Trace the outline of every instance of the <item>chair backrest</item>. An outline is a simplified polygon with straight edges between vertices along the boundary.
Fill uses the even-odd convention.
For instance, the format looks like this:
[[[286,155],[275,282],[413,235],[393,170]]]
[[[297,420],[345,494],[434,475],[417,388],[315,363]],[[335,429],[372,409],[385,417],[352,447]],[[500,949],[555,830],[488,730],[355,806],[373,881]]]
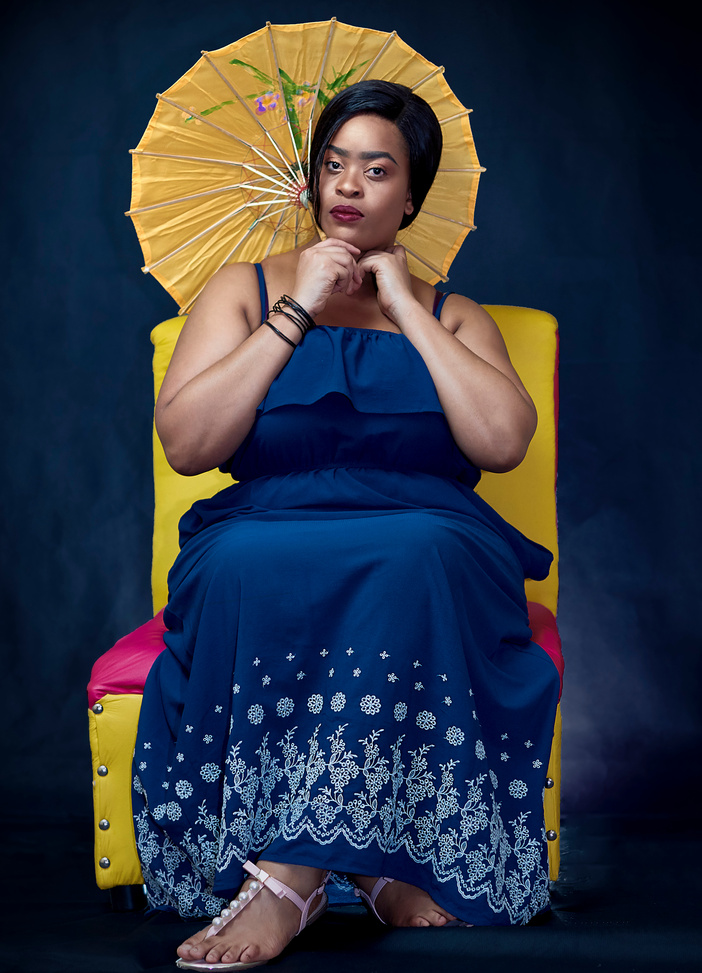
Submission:
[[[548,578],[541,582],[527,581],[527,598],[547,606],[555,615],[558,595],[558,558],[555,489],[557,453],[557,370],[558,339],[556,320],[548,313],[526,308],[487,305],[505,340],[512,362],[535,402],[539,416],[539,426],[526,458],[518,469],[506,474],[484,474],[477,490],[501,515],[525,534],[550,549],[554,555],[554,564]],[[167,574],[178,552],[178,520],[197,499],[210,496],[232,483],[231,477],[215,470],[193,477],[182,476],[171,470],[154,429],[153,447],[155,502],[152,575],[154,611],[160,610],[167,602]],[[155,396],[159,390],[185,319],[177,316],[158,325],[151,334],[154,350],[153,365]]]

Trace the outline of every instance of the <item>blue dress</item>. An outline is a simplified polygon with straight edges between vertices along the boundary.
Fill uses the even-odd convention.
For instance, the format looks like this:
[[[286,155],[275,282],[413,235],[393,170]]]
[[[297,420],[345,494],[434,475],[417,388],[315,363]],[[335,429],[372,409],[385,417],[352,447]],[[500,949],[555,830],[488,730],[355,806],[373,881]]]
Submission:
[[[343,873],[386,875],[422,887],[455,916],[474,924],[523,924],[549,905],[542,799],[559,689],[559,675],[549,656],[530,640],[523,578],[546,576],[552,555],[507,524],[472,491],[480,476],[454,443],[426,365],[409,340],[398,333],[321,326],[307,335],[271,386],[250,433],[229,464],[236,484],[197,504],[181,519],[181,552],[169,574],[166,647],[153,666],[145,688],[134,760],[134,811],[138,849],[151,906],[190,917],[216,915],[243,881],[242,862],[261,858],[335,869],[336,902],[351,888]]]

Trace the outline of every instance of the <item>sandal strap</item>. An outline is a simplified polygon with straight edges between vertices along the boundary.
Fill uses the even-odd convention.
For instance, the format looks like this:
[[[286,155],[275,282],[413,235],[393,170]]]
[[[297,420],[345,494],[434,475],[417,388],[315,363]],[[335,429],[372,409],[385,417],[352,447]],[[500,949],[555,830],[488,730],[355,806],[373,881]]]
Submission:
[[[206,938],[216,935],[222,928],[236,917],[252,900],[263,888],[262,881],[255,880],[249,884],[247,889],[241,890],[235,898],[230,901],[228,905],[222,911],[219,917],[214,918],[205,935]]]
[[[307,924],[310,908],[314,900],[323,893],[331,872],[326,872],[320,886],[314,890],[305,901],[299,894],[284,883],[248,860],[243,866],[245,870],[280,899],[287,898],[299,909],[301,916],[298,934],[304,929]]]
[[[244,870],[252,876],[253,880],[245,890],[241,890],[235,898],[222,911],[220,915],[213,920],[205,935],[205,939],[216,935],[224,926],[238,915],[265,886],[280,899],[284,897],[290,899],[301,912],[301,917],[298,934],[304,929],[308,922],[310,908],[316,897],[324,893],[325,887],[331,873],[327,872],[324,877],[321,885],[313,891],[306,901],[298,893],[276,878],[250,861],[246,861],[243,866]],[[326,907],[326,895],[321,909],[315,910],[319,915]]]
[[[387,924],[379,915],[376,909],[375,904],[377,898],[379,894],[386,885],[395,881],[393,878],[381,876],[376,881],[371,891],[370,895],[366,893],[357,886],[354,889],[355,896],[362,898],[370,908],[375,916],[383,925]]]

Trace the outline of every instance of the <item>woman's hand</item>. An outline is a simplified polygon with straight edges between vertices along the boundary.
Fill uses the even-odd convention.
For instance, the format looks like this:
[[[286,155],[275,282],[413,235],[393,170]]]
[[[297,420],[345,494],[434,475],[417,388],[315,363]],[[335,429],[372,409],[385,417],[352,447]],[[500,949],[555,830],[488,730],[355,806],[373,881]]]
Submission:
[[[402,330],[402,322],[410,309],[419,305],[413,293],[410,274],[407,264],[406,252],[403,246],[396,245],[384,250],[367,251],[357,263],[361,273],[374,273],[377,292],[378,303],[383,314]]]
[[[359,249],[348,242],[332,238],[327,239],[301,252],[299,259],[292,296],[313,318],[324,310],[329,299],[333,294],[340,293],[350,296],[358,290],[363,279],[363,272],[360,268],[357,259],[361,253]]]

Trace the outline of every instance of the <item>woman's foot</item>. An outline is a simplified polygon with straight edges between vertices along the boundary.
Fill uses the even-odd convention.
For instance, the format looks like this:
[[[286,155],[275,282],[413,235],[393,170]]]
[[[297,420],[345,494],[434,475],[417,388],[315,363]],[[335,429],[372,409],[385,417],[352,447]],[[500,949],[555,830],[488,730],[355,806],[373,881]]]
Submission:
[[[216,934],[206,938],[210,925],[185,941],[177,950],[178,956],[185,961],[204,961],[208,963],[264,963],[280,954],[300,930],[301,910],[287,898],[279,898],[264,886],[241,911]],[[306,899],[321,885],[325,874],[322,870],[303,866],[260,861],[256,865]],[[310,913],[314,912],[321,900],[321,894],[310,905]],[[254,879],[247,879],[241,887],[246,890]]]
[[[380,890],[375,900],[375,910],[382,921],[389,925],[399,927],[417,927],[442,926],[451,921],[455,921],[456,917],[435,903],[429,894],[417,887],[400,881],[394,880],[384,885]],[[373,877],[357,875],[352,878],[357,887],[370,897],[378,879]]]

